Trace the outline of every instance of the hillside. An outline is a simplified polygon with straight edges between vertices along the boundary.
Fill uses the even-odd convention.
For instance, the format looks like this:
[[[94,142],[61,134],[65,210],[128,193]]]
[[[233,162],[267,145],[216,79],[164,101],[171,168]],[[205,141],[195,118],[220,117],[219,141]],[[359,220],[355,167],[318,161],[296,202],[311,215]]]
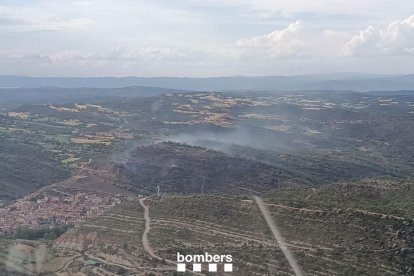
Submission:
[[[44,186],[55,183],[69,176],[69,171],[63,167],[60,163],[56,161],[50,153],[37,146],[23,143],[16,141],[0,138],[0,200],[9,200],[18,198]]]
[[[0,143],[2,199],[8,205],[0,209],[3,252],[0,263],[9,259],[8,247],[26,242],[13,239],[15,232],[53,227],[60,224],[73,225],[72,229],[54,241],[42,235],[37,242],[55,254],[50,255],[50,261],[69,253],[69,263],[53,267],[54,271],[61,270],[88,275],[135,274],[173,275],[175,254],[179,252],[222,252],[234,255],[237,275],[271,274],[292,275],[250,195],[261,195],[264,199],[307,275],[412,275],[413,221],[413,186],[414,96],[407,93],[389,94],[342,93],[330,91],[306,94],[226,93],[170,93],[157,96],[129,99],[107,99],[103,102],[73,102],[62,104],[25,104],[17,106],[3,106],[0,115]],[[16,267],[35,271],[27,265],[29,259],[16,258]],[[155,197],[159,186],[161,198]]]
[[[119,89],[120,96],[134,97],[128,100],[103,98],[104,102],[96,103],[93,97],[81,102],[72,102],[64,104],[24,104],[3,109],[0,115],[0,138],[20,143],[19,156],[13,156],[13,150],[3,154],[10,162],[4,165],[3,175],[22,169],[20,162],[26,163],[27,172],[40,165],[60,163],[54,172],[41,174],[47,180],[25,178],[6,189],[8,194],[23,195],[32,190],[18,186],[30,186],[39,187],[38,182],[46,184],[58,181],[61,169],[70,170],[80,167],[90,162],[121,164],[120,186],[142,194],[152,194],[159,184],[163,192],[204,192],[240,192],[244,189],[248,192],[261,192],[286,185],[304,185],[317,186],[336,181],[386,175],[404,178],[411,176],[413,171],[414,111],[413,107],[414,96],[408,92],[394,95],[390,92],[381,95],[358,93],[321,92],[305,94],[289,93],[249,93],[243,94],[206,92],[157,94],[166,91],[153,88],[143,89],[153,97],[139,97],[141,88]],[[154,147],[139,150],[147,160],[130,159],[127,166],[122,165],[138,145],[147,145],[162,141],[171,141],[212,149],[215,153],[197,148],[190,150],[158,149]],[[106,95],[115,91],[84,88],[60,93],[65,96],[87,93]],[[25,155],[26,147],[35,148],[42,153],[37,160]],[[27,93],[42,97],[55,90],[51,87],[48,93],[29,89]],[[229,185],[229,180],[234,178],[236,187]],[[204,155],[206,160],[197,161],[198,157]],[[197,166],[198,171],[190,168],[189,164]],[[53,163],[42,162],[43,157]],[[20,159],[22,154],[26,160],[14,161]],[[158,175],[153,172],[163,172]]]
[[[0,87],[23,87],[27,88],[51,86],[60,87],[87,87],[110,88],[133,86],[140,86],[159,87],[190,90],[219,91],[245,91],[254,90],[258,91],[262,90],[271,91],[322,90],[360,91],[385,90],[405,90],[414,89],[414,80],[413,75],[391,75],[351,73],[339,73],[337,74],[303,75],[289,76],[239,76],[199,78],[159,77],[148,78],[142,77],[125,77],[121,78],[109,77],[97,77],[93,78],[81,77],[54,77],[46,77],[0,76]]]
[[[120,174],[123,179],[122,183],[129,183],[125,188],[133,190],[141,194],[154,193],[159,185],[162,193],[208,193],[259,194],[281,186],[295,184],[294,180],[282,171],[262,163],[228,156],[222,153],[203,148],[168,142],[164,142],[144,147],[139,147],[130,153],[128,160],[125,164],[120,166]]]
[[[408,198],[413,196],[413,183],[409,182],[401,183],[391,179],[369,179],[340,184],[344,191],[350,191],[345,204],[335,202],[337,183],[316,189],[300,188],[287,188],[270,193],[265,197],[265,201],[286,240],[287,245],[293,252],[306,275],[413,275],[414,262],[412,249],[414,245],[414,210],[411,204],[404,205],[405,199],[394,198],[394,194],[404,192]],[[198,254],[205,252],[233,255],[237,275],[292,275],[290,268],[270,233],[255,203],[245,197],[225,197],[209,195],[191,195],[187,196],[171,195],[160,199],[152,198],[146,200],[151,218],[151,228],[149,234],[149,240],[157,255],[168,260],[175,260],[175,253]],[[92,255],[104,259],[105,264],[110,262],[119,267],[126,266],[129,273],[149,266],[168,271],[165,262],[148,259],[143,251],[140,238],[143,232],[143,207],[136,201],[119,206],[100,218],[87,221],[78,228],[63,235],[56,243],[57,247],[76,248],[86,256]],[[381,192],[383,200],[376,201],[374,195]],[[382,205],[384,199],[390,200],[388,205]],[[125,234],[132,238],[127,241]],[[103,248],[102,240],[107,244]]]
[[[133,98],[156,96],[166,93],[182,92],[182,90],[169,89],[165,88],[136,86],[113,88],[94,88],[81,86],[69,88],[63,88],[47,82],[42,85],[29,88],[20,88],[19,84],[11,85],[1,85],[2,76],[0,79],[0,86],[1,104],[29,104],[62,103],[79,102],[108,101],[116,99],[124,98],[128,99]]]

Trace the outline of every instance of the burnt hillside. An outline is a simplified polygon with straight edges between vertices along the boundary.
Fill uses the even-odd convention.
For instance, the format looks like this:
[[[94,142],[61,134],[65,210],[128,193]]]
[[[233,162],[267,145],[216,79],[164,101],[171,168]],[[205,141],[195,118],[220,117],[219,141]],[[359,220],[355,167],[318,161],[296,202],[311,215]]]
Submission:
[[[153,193],[159,185],[162,192],[198,193],[239,193],[258,194],[285,185],[290,185],[294,182],[283,171],[266,164],[234,157],[230,157],[222,153],[202,148],[169,142],[165,142],[145,147],[141,147],[132,152],[128,162],[122,166],[121,171],[125,183],[130,183],[129,189],[142,193]]]

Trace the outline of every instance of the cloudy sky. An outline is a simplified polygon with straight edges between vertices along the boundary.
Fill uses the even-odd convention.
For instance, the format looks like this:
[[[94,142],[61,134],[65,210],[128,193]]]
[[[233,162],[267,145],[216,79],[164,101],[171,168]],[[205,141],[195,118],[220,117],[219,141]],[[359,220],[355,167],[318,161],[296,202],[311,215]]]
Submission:
[[[196,76],[201,77],[239,75],[283,75],[340,72],[393,73],[414,73],[414,0],[208,0],[72,0],[0,0],[0,75],[63,76]]]

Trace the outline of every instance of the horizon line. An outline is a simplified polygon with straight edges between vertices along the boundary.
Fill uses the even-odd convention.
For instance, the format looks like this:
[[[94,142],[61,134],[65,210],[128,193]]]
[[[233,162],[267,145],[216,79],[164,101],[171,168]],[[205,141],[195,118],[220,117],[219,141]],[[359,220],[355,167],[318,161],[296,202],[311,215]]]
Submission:
[[[136,75],[120,76],[109,75],[103,76],[49,76],[22,75],[6,74],[0,74],[0,77],[10,77],[33,78],[114,78],[118,79],[125,78],[149,78],[147,79],[156,78],[169,78],[192,79],[201,79],[224,78],[250,78],[273,77],[292,77],[315,76],[324,76],[347,75],[360,75],[383,76],[405,76],[414,75],[414,73],[378,73],[356,72],[333,72],[331,73],[325,73],[303,74],[285,74],[263,75],[232,75],[210,76],[164,76],[140,76]]]

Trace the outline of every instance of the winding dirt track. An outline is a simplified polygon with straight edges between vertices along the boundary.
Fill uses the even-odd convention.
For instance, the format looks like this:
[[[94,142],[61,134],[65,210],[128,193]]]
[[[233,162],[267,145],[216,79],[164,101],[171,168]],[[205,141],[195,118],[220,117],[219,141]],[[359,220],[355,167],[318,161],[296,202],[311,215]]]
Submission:
[[[160,257],[155,254],[153,249],[149,244],[148,238],[148,234],[150,230],[150,224],[149,207],[143,202],[148,198],[141,198],[139,201],[141,205],[144,209],[145,229],[142,237],[142,241],[144,249],[150,256],[158,260],[162,260],[164,259]],[[171,261],[172,263],[176,264],[175,263]],[[171,262],[170,261],[166,261],[169,262]]]
[[[142,237],[142,241],[144,249],[150,256],[158,260],[163,260],[163,258],[155,254],[154,250],[149,244],[148,238],[148,234],[150,230],[150,222],[149,207],[143,202],[148,198],[141,198],[139,201],[144,210],[145,227],[144,232]],[[166,263],[173,266],[173,270],[177,269],[176,268],[177,263],[171,260],[164,259]],[[198,272],[186,271],[188,272],[197,275],[204,275],[206,274],[196,273]]]

